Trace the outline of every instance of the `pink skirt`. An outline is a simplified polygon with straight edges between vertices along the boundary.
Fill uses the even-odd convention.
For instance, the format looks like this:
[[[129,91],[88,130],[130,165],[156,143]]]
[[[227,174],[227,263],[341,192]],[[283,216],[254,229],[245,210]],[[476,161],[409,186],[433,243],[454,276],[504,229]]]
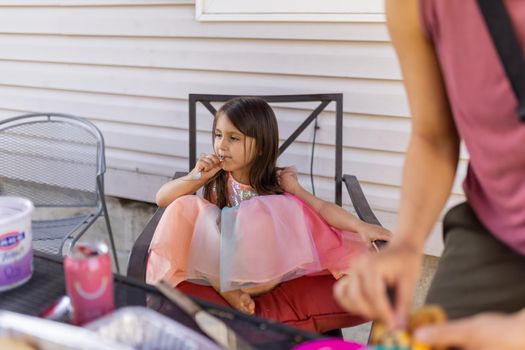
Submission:
[[[219,287],[221,291],[255,287],[267,284],[274,284],[304,275],[319,273],[332,273],[337,279],[348,268],[353,257],[369,252],[366,244],[357,233],[338,230],[330,226],[310,207],[299,198],[289,194],[259,196],[242,202],[239,206],[220,209],[215,205],[195,195],[183,196],[174,201],[166,210],[160,221],[151,243],[147,268],[146,281],[151,284],[163,279],[175,286],[184,280]]]

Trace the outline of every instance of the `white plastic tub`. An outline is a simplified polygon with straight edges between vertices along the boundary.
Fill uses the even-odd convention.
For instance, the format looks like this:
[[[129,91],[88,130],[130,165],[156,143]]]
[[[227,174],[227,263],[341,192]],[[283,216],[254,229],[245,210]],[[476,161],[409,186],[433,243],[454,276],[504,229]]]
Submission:
[[[0,292],[6,290],[14,288],[28,281],[31,277],[33,272],[33,268],[31,219],[31,215],[34,209],[32,202],[26,199],[18,197],[0,196]]]

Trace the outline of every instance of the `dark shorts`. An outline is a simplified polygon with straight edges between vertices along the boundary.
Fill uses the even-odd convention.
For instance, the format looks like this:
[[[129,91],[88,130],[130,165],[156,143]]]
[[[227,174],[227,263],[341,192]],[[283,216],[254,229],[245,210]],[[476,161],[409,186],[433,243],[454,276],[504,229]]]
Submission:
[[[474,212],[468,203],[463,203],[449,210],[445,217],[443,225],[445,248],[427,296],[426,304],[439,304],[445,309],[450,319],[460,318],[486,311],[513,312],[525,308],[525,256],[519,254],[495,238],[479,221]]]

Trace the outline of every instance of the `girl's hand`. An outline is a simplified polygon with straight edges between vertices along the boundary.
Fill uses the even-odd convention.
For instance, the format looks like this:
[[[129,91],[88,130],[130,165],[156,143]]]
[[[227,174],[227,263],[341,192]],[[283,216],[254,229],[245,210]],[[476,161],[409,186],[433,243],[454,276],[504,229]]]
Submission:
[[[213,154],[201,154],[196,164],[194,169],[190,172],[189,176],[192,177],[198,174],[198,172],[201,172],[200,180],[206,182],[214,176],[218,172],[221,170],[221,165],[220,167],[221,159],[217,155]]]
[[[433,347],[450,347],[459,348],[463,350],[490,350],[494,349],[503,350],[520,350],[525,348],[525,312],[521,311],[520,313],[512,315],[506,315],[491,313],[487,313],[471,317],[461,320],[453,321],[440,325],[428,326],[418,329],[415,334],[415,339],[423,343]]]
[[[369,243],[370,247],[372,247],[372,242],[376,240],[383,240],[388,241],[392,238],[392,233],[388,230],[380,226],[367,223],[363,222],[360,226],[357,232],[361,237],[364,241]]]
[[[284,191],[292,194],[296,194],[301,187],[298,181],[297,177],[297,173],[295,169],[289,167],[278,171],[277,175],[278,177],[278,182],[281,187]]]

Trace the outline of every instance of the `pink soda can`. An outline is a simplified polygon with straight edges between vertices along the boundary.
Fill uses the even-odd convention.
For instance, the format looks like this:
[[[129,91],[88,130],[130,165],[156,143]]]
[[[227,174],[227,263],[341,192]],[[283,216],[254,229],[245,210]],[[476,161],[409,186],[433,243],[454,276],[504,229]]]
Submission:
[[[71,300],[72,308],[72,322],[77,325],[82,325],[114,310],[114,297],[112,267],[107,245],[101,242],[94,243],[77,243],[70,252],[64,259],[64,268],[67,293]]]

